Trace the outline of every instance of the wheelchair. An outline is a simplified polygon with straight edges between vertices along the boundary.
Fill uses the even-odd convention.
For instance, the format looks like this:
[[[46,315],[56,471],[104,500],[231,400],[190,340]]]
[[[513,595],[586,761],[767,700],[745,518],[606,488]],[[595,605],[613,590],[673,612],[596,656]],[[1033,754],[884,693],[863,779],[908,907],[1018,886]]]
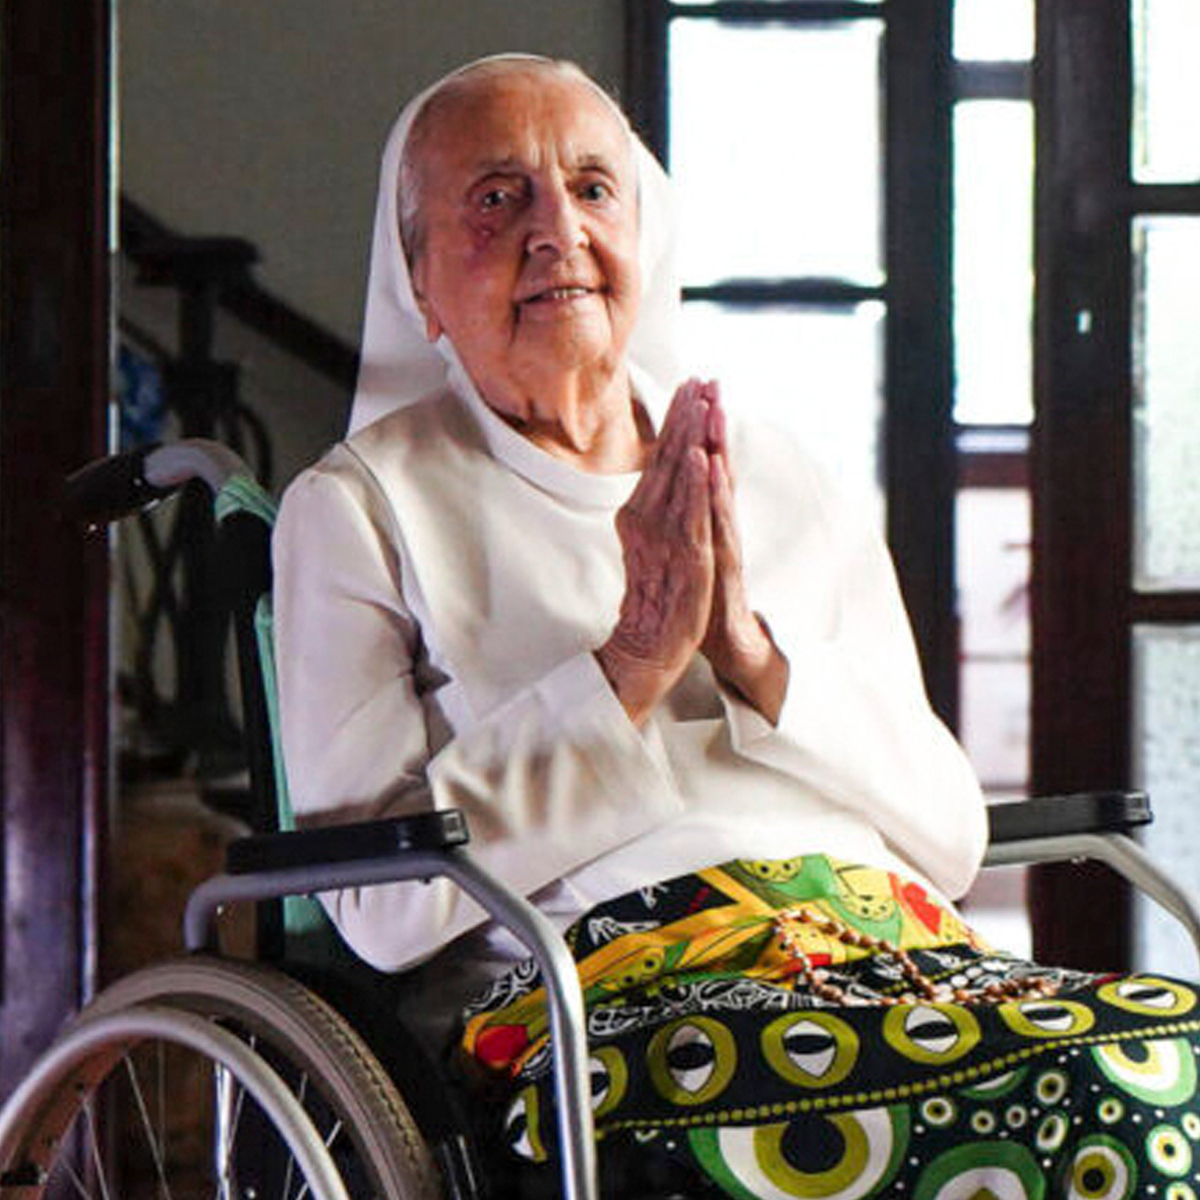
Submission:
[[[217,443],[197,439],[134,451],[89,465],[68,482],[69,507],[93,527],[143,509],[198,479],[212,492],[236,635],[255,833],[228,846],[225,870],[193,891],[184,914],[185,957],[139,970],[109,987],[67,1026],[0,1111],[0,1200],[64,1196],[260,1199],[270,1196],[324,1200],[468,1200],[501,1196],[472,1146],[470,1120],[423,1047],[402,1030],[387,997],[391,981],[342,950],[313,897],[323,891],[445,876],[457,883],[528,946],[548,986],[558,1121],[557,1154],[563,1200],[595,1200],[599,1197],[582,998],[572,959],[561,937],[539,911],[471,861],[466,822],[453,810],[302,832],[293,828],[278,749],[270,618],[270,531],[276,507],[237,456]],[[1184,923],[1200,954],[1200,909],[1155,866],[1130,835],[1152,817],[1143,794],[1103,793],[1023,801],[991,807],[988,865],[1089,858],[1106,862]],[[259,961],[222,957],[215,920],[223,907],[240,902],[259,906]],[[179,1118],[197,1108],[208,1114],[199,1131]]]

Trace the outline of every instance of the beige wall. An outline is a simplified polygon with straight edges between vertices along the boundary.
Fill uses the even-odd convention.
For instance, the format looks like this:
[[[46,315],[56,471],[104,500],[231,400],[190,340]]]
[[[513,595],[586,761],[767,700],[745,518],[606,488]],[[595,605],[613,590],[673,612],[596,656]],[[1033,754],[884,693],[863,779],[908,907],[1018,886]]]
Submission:
[[[258,279],[292,304],[349,341],[357,341],[379,148],[401,101],[457,63],[484,53],[519,49],[574,58],[611,86],[622,82],[622,1],[614,0],[119,0],[120,166],[123,190],[158,218],[188,234],[238,234],[256,243],[264,256]]]

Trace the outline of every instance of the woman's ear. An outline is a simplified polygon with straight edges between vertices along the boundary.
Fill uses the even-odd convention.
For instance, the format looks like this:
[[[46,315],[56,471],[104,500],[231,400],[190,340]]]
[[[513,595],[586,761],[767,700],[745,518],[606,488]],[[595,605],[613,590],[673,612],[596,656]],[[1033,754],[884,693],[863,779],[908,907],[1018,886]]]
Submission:
[[[436,343],[444,331],[434,309],[425,292],[422,260],[418,258],[411,266],[411,284],[415,300],[424,321],[426,338],[431,343]]]

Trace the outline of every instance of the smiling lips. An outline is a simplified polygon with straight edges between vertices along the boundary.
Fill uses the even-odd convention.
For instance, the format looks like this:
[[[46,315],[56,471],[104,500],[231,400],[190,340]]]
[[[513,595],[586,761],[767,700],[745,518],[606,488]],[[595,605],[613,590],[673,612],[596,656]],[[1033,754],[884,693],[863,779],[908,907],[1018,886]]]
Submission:
[[[578,300],[595,294],[595,289],[581,285],[562,285],[548,288],[530,295],[519,302],[520,306]]]

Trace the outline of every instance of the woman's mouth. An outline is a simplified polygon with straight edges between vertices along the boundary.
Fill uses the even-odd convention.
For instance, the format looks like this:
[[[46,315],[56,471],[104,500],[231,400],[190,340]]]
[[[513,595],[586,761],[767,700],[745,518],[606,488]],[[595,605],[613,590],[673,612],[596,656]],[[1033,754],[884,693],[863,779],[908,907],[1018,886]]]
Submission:
[[[583,298],[592,295],[592,290],[582,286],[560,286],[546,289],[534,294],[521,302],[526,305],[530,304],[549,303],[567,301]]]

